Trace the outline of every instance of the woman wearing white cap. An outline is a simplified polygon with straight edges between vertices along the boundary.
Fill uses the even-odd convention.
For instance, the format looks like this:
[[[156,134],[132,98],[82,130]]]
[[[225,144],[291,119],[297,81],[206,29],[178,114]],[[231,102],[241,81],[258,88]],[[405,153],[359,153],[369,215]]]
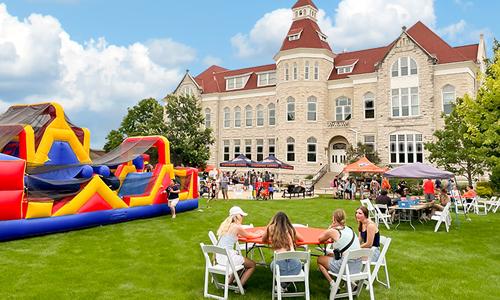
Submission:
[[[237,245],[238,240],[238,236],[249,238],[257,238],[261,236],[261,234],[251,233],[247,231],[242,227],[243,217],[249,215],[237,206],[233,206],[229,211],[229,215],[221,224],[217,232],[219,239],[218,246],[228,249],[229,255],[230,254],[235,265],[244,265],[245,271],[241,277],[241,282],[243,286],[255,270],[255,262],[239,254],[235,249],[235,245]],[[225,265],[227,264],[227,260],[225,256],[216,254],[216,259],[218,264]]]

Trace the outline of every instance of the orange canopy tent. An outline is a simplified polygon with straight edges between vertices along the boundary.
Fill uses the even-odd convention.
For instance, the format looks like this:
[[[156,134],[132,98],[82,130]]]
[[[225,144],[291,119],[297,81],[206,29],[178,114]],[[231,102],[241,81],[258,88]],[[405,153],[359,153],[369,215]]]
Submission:
[[[377,166],[371,162],[365,157],[362,157],[362,158],[355,162],[348,165],[343,169],[342,173],[383,173],[387,171],[387,168],[382,168]]]

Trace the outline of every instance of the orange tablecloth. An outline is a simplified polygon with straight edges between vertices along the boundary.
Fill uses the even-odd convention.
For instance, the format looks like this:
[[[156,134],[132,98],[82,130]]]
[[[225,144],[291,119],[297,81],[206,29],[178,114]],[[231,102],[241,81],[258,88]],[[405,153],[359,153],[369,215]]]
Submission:
[[[304,239],[303,241],[297,241],[296,244],[299,245],[313,245],[328,244],[328,242],[319,243],[318,237],[327,229],[318,228],[304,227],[295,227],[296,231],[301,234]],[[247,239],[248,238],[239,237],[239,242],[252,243],[265,244],[261,237],[257,238]],[[266,227],[256,227],[252,228],[246,229],[248,232],[255,232],[260,231],[262,232],[266,230]]]

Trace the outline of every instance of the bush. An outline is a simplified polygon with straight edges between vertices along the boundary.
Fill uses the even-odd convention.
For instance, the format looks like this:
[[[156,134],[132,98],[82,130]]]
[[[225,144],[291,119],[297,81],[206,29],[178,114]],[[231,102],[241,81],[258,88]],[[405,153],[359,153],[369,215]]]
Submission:
[[[490,181],[492,189],[496,192],[499,192],[500,190],[500,164],[499,164],[494,167],[493,166],[492,172],[490,176]]]
[[[313,177],[313,175],[311,174],[308,175],[304,178],[307,180],[311,180]]]
[[[491,197],[493,194],[493,190],[492,190],[490,182],[484,181],[480,182],[477,182],[476,189],[478,196],[483,197]]]

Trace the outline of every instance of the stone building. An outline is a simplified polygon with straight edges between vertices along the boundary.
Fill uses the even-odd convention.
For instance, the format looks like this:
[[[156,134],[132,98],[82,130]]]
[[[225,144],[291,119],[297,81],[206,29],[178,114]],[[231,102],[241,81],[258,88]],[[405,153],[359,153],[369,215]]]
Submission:
[[[481,35],[478,44],[452,47],[420,21],[409,28],[403,27],[401,33],[389,45],[358,51],[334,53],[317,23],[317,8],[311,0],[298,0],[292,8],[293,22],[272,64],[233,70],[213,65],[194,78],[188,72],[173,93],[192,94],[200,99],[206,119],[205,126],[213,127],[216,143],[210,147],[211,155],[209,164],[217,165],[242,153],[254,160],[261,160],[271,154],[296,167],[288,175],[296,178],[315,173],[326,165],[330,172],[339,172],[346,162],[346,149],[349,144],[365,143],[377,150],[384,164],[396,165],[420,161],[425,163],[428,155],[422,144],[433,139],[433,132],[444,124],[441,114],[450,111],[452,102],[465,94],[474,95],[478,88],[478,73],[484,70],[485,44]]]

